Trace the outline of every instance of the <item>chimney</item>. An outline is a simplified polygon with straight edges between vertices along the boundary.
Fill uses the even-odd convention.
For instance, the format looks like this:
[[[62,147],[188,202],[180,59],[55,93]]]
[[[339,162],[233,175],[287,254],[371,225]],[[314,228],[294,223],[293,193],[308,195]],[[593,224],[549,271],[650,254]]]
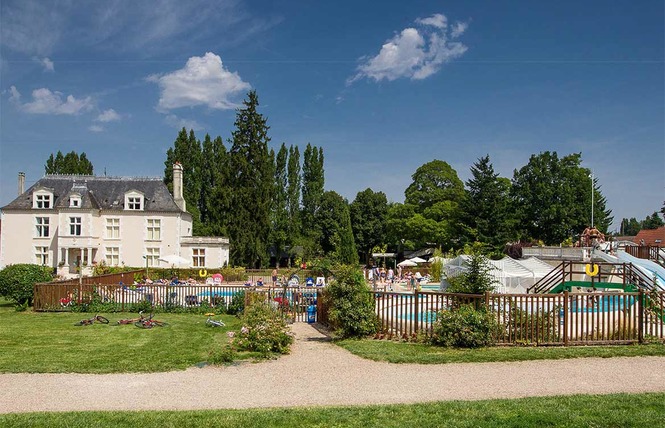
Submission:
[[[179,162],[175,162],[173,166],[173,194],[174,200],[176,204],[182,211],[186,211],[186,205],[185,201],[183,197],[183,167]]]
[[[18,175],[18,194],[19,196],[23,194],[25,190],[25,173],[23,172],[19,172]]]

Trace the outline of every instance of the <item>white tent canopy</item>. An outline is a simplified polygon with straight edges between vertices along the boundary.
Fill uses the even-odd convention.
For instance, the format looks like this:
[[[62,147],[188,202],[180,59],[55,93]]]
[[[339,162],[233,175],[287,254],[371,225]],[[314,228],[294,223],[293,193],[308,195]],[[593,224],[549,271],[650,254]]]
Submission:
[[[427,261],[421,258],[417,257],[412,257],[414,258],[408,259],[408,260],[417,264],[424,263],[428,262]]]
[[[490,267],[490,272],[495,282],[495,291],[503,293],[526,293],[526,289],[530,287],[554,269],[552,266],[534,257],[523,260],[516,260],[509,257],[505,257],[500,260],[487,260]],[[468,262],[471,256],[465,255],[461,255],[444,265],[444,272],[448,278],[455,277],[468,270]]]
[[[398,266],[403,267],[412,267],[417,266],[417,263],[414,262],[410,260],[404,260],[398,264]]]

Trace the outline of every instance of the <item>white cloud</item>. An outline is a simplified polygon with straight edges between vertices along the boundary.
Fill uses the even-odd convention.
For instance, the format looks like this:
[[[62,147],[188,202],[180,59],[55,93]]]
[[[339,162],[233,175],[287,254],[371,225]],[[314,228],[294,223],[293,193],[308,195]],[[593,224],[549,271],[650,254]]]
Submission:
[[[94,120],[98,122],[109,122],[118,121],[122,118],[121,117],[114,109],[108,109],[99,114]]]
[[[54,72],[54,62],[47,57],[40,58],[38,57],[33,57],[33,60],[39,63],[44,67],[44,71],[47,72]]]
[[[452,40],[464,33],[469,24],[456,22],[452,29],[448,28],[446,16],[439,14],[435,14],[430,17],[416,19],[416,24],[421,24],[422,28],[406,28],[385,43],[376,56],[362,58],[356,74],[347,80],[347,85],[363,78],[372,79],[377,82],[383,80],[392,81],[402,77],[417,80],[424,79],[439,71],[442,65],[463,55],[468,49],[464,44]]]
[[[222,33],[225,37],[215,37],[213,46],[236,46],[278,24],[281,20],[278,16],[263,14],[259,17],[252,14],[246,0],[162,0],[140,1],[127,0],[81,1],[63,0],[52,6],[53,1],[35,0],[3,0],[0,16],[0,44],[11,51],[42,57],[65,51],[80,53],[83,48],[115,54],[131,52],[146,57],[169,51],[185,51],[201,44],[202,40]]]
[[[78,115],[93,108],[93,102],[91,97],[87,97],[82,99],[76,99],[73,95],[69,95],[63,100],[63,94],[57,91],[53,92],[46,88],[35,89],[32,93],[32,102],[20,103],[21,94],[14,86],[10,86],[10,101],[14,103],[20,110],[33,114],[77,115]]]
[[[451,34],[451,38],[456,38],[463,34],[466,30],[468,27],[468,23],[464,22],[456,22],[452,29]]]
[[[414,22],[424,25],[430,25],[442,29],[447,27],[447,18],[442,14],[435,14],[430,17],[426,18],[419,18]]]
[[[9,101],[16,104],[20,103],[21,94],[20,93],[13,84],[10,88],[10,96]]]
[[[93,132],[98,132],[96,133],[103,132],[104,130],[104,128],[102,126],[98,125],[90,125],[88,129]]]
[[[239,105],[229,100],[233,96],[248,90],[252,87],[240,78],[237,72],[231,72],[224,68],[220,56],[209,52],[201,57],[190,57],[184,68],[164,75],[153,75],[148,77],[148,81],[157,83],[161,90],[160,98],[156,110],[164,112],[182,107],[205,106],[214,109],[233,109]]]
[[[46,57],[44,57],[41,61],[41,62],[44,67],[44,71],[47,71],[54,72],[54,65],[53,61]]]
[[[170,114],[165,117],[165,121],[168,125],[173,127],[177,129],[186,128],[186,129],[201,130],[205,127],[194,120],[190,119],[181,118],[173,114]]]

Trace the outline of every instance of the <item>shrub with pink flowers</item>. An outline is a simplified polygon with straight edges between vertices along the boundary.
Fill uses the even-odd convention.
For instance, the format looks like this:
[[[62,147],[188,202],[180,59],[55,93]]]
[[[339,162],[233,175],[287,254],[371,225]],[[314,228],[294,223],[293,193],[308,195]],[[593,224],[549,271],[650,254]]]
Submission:
[[[273,308],[264,299],[254,299],[250,298],[248,304],[242,317],[243,325],[240,331],[235,334],[233,339],[233,346],[239,350],[252,351],[257,352],[265,358],[275,353],[282,354],[288,354],[293,340],[293,336],[283,317],[277,310]]]

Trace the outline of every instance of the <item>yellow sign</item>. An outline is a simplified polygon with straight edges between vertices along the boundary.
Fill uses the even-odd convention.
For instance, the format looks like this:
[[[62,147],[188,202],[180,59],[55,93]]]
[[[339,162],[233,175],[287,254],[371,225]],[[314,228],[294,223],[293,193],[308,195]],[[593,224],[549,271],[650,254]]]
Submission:
[[[591,265],[592,264],[586,264],[585,267],[585,271],[587,275],[592,277],[598,275],[599,271],[599,265],[595,264]]]

